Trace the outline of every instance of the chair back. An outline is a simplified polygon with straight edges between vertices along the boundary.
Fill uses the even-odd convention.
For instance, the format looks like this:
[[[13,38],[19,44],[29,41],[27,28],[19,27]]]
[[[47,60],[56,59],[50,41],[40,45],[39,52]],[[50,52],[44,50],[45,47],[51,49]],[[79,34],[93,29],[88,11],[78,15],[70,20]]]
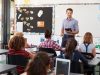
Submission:
[[[72,73],[76,73],[83,74],[84,72],[84,68],[82,63],[73,61],[72,60],[71,65],[70,72]]]
[[[15,65],[19,66],[26,67],[27,64],[29,59],[28,59],[21,55],[12,55],[8,54],[8,56],[7,63],[13,65]]]
[[[57,55],[54,49],[50,48],[39,48],[39,51],[43,51],[49,53],[54,54],[53,57],[56,57]]]

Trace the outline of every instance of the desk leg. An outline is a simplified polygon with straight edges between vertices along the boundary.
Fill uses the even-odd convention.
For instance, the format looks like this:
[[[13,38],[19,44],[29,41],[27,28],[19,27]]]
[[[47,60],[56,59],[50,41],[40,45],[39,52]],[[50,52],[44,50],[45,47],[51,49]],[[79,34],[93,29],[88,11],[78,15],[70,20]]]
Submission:
[[[93,75],[95,75],[95,67],[97,66],[94,66],[93,69]]]
[[[100,63],[99,65],[99,75],[100,75]]]

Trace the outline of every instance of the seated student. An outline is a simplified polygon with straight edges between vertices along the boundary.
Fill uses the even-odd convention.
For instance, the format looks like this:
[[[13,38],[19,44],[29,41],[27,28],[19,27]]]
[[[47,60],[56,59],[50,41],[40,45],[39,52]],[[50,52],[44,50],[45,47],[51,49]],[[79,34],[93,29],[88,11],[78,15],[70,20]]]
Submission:
[[[71,60],[71,67],[70,71],[74,73],[82,73],[83,71],[83,65],[82,67],[81,63],[84,63],[82,64],[87,66],[88,64],[88,60],[77,50],[76,49],[77,45],[77,41],[73,38],[71,38],[69,39],[68,40],[66,44],[65,53],[57,58],[60,58],[67,59]],[[77,65],[78,63],[79,65]],[[79,63],[80,63],[81,64],[79,64]]]
[[[63,56],[60,56],[60,58],[70,59],[71,60],[77,62],[79,62],[80,59],[83,63],[88,64],[88,62],[86,58],[77,50],[76,49],[77,45],[77,41],[73,38],[71,38],[67,41],[66,45],[65,52]]]
[[[47,75],[48,71],[50,67],[50,59],[48,55],[44,52],[41,52],[37,53],[35,57],[34,56],[34,60],[33,58],[30,63],[28,65],[26,69],[26,75]]]
[[[19,36],[23,37],[25,35],[21,32],[17,32],[13,35],[15,36]],[[26,41],[25,46],[27,48],[31,47],[30,46],[27,42],[27,38],[25,38],[25,43]]]
[[[40,43],[39,47],[44,48],[51,48],[55,50],[62,50],[62,49],[56,42],[51,39],[52,32],[50,30],[46,30],[45,33],[46,42],[45,40],[44,42]]]
[[[9,50],[8,54],[11,55],[21,55],[28,59],[31,58],[35,57],[34,56],[34,54],[30,53],[29,54],[26,50],[25,52],[25,39],[23,37],[19,36],[13,36],[9,41],[8,45],[9,49]],[[24,72],[24,68],[20,66],[17,66],[17,72],[20,74]],[[19,57],[19,59],[20,59],[20,58]]]
[[[83,42],[79,47],[79,49],[82,53],[83,52],[91,53],[95,58],[96,52],[95,45],[93,43],[93,37],[91,33],[90,32],[86,32],[84,36]]]

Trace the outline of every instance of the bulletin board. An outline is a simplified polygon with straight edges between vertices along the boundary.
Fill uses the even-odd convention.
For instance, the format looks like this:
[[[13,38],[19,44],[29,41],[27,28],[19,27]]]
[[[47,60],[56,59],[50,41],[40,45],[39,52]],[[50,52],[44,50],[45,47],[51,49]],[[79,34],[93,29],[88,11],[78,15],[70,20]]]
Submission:
[[[19,7],[21,8],[16,8],[16,17],[17,19],[16,20],[17,24],[20,24],[17,29],[20,29],[21,28],[23,32],[31,32],[40,33],[44,33],[44,32],[46,28],[52,30],[52,19],[53,7]]]

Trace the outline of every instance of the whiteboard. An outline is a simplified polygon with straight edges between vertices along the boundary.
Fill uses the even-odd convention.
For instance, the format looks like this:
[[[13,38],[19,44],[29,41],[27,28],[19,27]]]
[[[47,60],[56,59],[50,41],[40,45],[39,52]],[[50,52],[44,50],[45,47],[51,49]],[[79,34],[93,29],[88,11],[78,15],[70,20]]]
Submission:
[[[68,8],[72,8],[74,11],[73,16],[77,21],[78,19],[79,29],[79,34],[77,35],[82,36],[84,36],[84,33],[87,32],[91,32],[92,33],[94,37],[100,37],[100,5],[57,5],[55,8],[55,33],[56,35],[60,35],[61,32],[60,31],[62,26],[62,22],[66,17],[66,9]]]

